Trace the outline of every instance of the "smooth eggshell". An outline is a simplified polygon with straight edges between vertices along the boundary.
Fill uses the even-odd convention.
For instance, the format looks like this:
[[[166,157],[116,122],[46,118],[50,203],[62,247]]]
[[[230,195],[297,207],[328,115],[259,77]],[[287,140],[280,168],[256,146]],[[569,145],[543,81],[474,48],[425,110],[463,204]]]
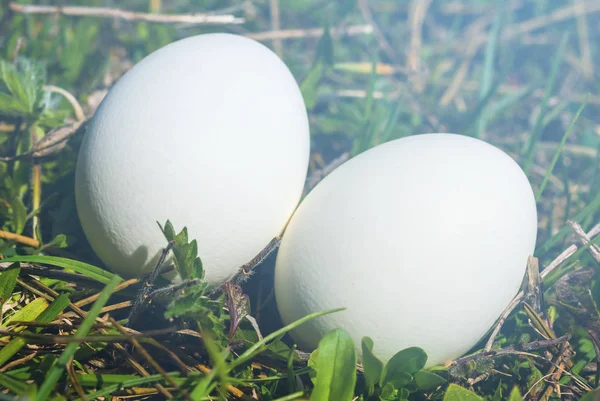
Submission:
[[[299,87],[285,64],[270,49],[255,41],[233,34],[205,34],[176,41],[150,54],[119,79],[102,102],[89,127],[81,147],[76,172],[76,205],[84,232],[93,249],[110,269],[125,276],[137,276],[152,269],[166,241],[157,224],[170,219],[177,231],[187,225],[190,239],[196,239],[208,283],[219,284],[231,277],[241,265],[249,261],[274,237],[280,234],[300,199],[307,172],[309,153],[309,128],[307,114]]]
[[[413,346],[422,347],[429,355],[427,367],[457,358],[470,349],[489,329],[518,291],[526,270],[527,259],[534,251],[537,229],[536,203],[529,181],[517,163],[501,150],[480,140],[453,134],[423,134],[392,141],[364,152],[339,167],[314,188],[298,207],[285,232],[276,262],[275,293],[279,311],[286,324],[313,312],[340,307],[348,309],[309,321],[292,332],[292,337],[302,347],[309,350],[316,347],[321,336],[336,327],[349,331],[360,352],[361,337],[370,336],[374,341],[374,353],[385,361],[402,349]]]

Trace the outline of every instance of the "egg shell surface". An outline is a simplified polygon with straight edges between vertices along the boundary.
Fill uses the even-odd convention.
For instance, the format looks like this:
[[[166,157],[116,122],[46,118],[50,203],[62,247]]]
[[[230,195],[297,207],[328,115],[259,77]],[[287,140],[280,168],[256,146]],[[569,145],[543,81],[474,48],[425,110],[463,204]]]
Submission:
[[[529,181],[517,163],[503,151],[483,141],[457,134],[422,134],[387,142],[356,156],[335,170],[315,187],[301,203],[286,229],[276,261],[275,294],[278,308],[284,324],[288,324],[313,312],[343,307],[348,309],[311,320],[291,332],[292,338],[305,350],[315,349],[323,335],[336,327],[349,331],[359,353],[362,336],[373,338],[375,355],[385,361],[404,348],[415,346],[423,348],[428,355],[427,366],[437,365],[456,358],[468,351],[490,328],[518,291],[526,270],[528,256],[533,254],[537,232],[537,215],[535,199]]]
[[[275,53],[256,41],[238,35],[217,33],[198,35],[174,42],[148,55],[119,79],[103,100],[91,122],[81,146],[76,172],[76,205],[84,232],[94,251],[111,270],[127,277],[139,275],[152,270],[161,251],[168,244],[156,222],[163,224],[169,219],[178,233],[186,225],[189,238],[196,240],[208,283],[216,286],[230,278],[282,231],[300,199],[307,173],[310,143],[308,118],[300,90],[291,72]]]

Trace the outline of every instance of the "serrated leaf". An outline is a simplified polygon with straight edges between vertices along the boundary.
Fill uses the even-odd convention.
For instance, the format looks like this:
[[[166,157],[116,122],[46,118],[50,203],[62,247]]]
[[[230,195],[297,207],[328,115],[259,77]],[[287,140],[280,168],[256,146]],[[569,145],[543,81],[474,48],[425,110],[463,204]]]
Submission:
[[[375,385],[380,379],[383,368],[383,364],[372,352],[374,344],[372,339],[369,337],[363,337],[361,342],[362,354],[362,363],[364,370],[364,374],[365,382],[367,386],[369,394],[372,394]]]
[[[434,373],[429,372],[420,370],[414,374],[414,378],[419,389],[425,391],[434,389],[446,383],[446,379]]]
[[[393,356],[387,363],[385,366],[380,379],[380,385],[390,382],[396,383],[395,387],[399,388],[406,384],[407,375],[411,376],[425,366],[427,359],[427,355],[424,350],[418,347],[411,347],[400,351]]]
[[[352,339],[347,332],[341,329],[336,329],[326,334],[320,341],[318,346],[319,354],[317,369],[317,381],[310,398],[311,401],[350,401],[353,399],[356,380],[356,364],[357,358],[355,346]]]
[[[180,233],[176,234],[173,226],[171,222],[167,220],[163,229],[159,222],[159,226],[164,235],[167,240],[174,243],[172,250],[175,261],[175,265],[182,279],[186,280],[193,279],[204,279],[204,272],[201,260],[198,256],[198,248],[196,240],[189,241],[187,227],[184,227]]]
[[[471,391],[451,382],[448,388],[444,395],[443,401],[484,401],[484,399]]]
[[[18,276],[19,278],[20,268],[19,264],[14,263],[7,269],[0,272],[0,307],[11,297],[17,282]]]

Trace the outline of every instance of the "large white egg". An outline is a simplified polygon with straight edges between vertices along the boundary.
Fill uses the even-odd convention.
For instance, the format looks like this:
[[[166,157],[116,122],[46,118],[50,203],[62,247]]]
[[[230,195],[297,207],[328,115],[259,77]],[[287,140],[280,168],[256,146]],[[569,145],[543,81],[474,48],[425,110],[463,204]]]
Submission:
[[[293,331],[291,336],[302,347],[312,350],[327,331],[341,327],[349,332],[359,351],[361,338],[369,335],[374,341],[374,353],[385,361],[402,349],[413,346],[421,347],[428,353],[428,367],[457,358],[470,349],[489,329],[518,291],[526,270],[527,259],[534,251],[537,229],[536,203],[529,181],[517,163],[501,150],[483,141],[455,134],[423,134],[392,141],[368,150],[340,166],[313,189],[298,207],[285,232],[276,262],[275,293],[279,311],[286,324],[313,312],[340,307],[348,309],[309,321]]]
[[[157,224],[170,219],[177,231],[187,225],[190,239],[196,239],[208,283],[220,284],[237,272],[238,267],[250,260],[274,237],[280,234],[300,199],[306,177],[309,155],[309,124],[303,98],[294,77],[277,55],[258,42],[232,34],[203,34],[174,42],[147,56],[118,80],[101,103],[89,127],[81,147],[76,172],[76,203],[82,227],[94,251],[110,269],[125,276],[137,276],[152,269],[161,250],[167,243]]]

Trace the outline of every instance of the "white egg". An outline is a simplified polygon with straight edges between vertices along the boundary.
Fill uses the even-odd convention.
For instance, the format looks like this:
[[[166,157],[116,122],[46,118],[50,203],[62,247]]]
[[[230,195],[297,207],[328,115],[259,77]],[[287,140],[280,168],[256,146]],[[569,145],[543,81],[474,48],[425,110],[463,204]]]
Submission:
[[[232,277],[240,266],[250,260],[274,237],[280,234],[300,200],[307,171],[310,145],[308,118],[302,96],[296,81],[284,63],[270,49],[255,41],[232,34],[205,34],[176,41],[150,54],[119,79],[102,102],[89,127],[81,147],[76,172],[76,205],[84,232],[94,251],[110,269],[125,276],[137,276],[152,269],[161,250],[167,243],[157,224],[164,224],[168,218],[178,232],[187,225],[190,239],[196,239],[208,283],[219,284]]]
[[[474,346],[489,329],[518,291],[526,270],[527,259],[534,251],[537,229],[536,204],[530,183],[518,164],[504,152],[483,141],[455,134],[423,134],[392,141],[364,152],[339,167],[314,188],[302,202],[290,221],[283,238],[276,262],[275,295],[282,320],[287,324],[313,312],[340,307],[348,309],[309,321],[291,332],[293,339],[307,350],[314,349],[323,335],[336,327],[349,331],[359,351],[361,338],[369,335],[374,341],[374,353],[385,361],[402,349],[413,346],[424,348],[429,357],[427,367],[457,358]]]

